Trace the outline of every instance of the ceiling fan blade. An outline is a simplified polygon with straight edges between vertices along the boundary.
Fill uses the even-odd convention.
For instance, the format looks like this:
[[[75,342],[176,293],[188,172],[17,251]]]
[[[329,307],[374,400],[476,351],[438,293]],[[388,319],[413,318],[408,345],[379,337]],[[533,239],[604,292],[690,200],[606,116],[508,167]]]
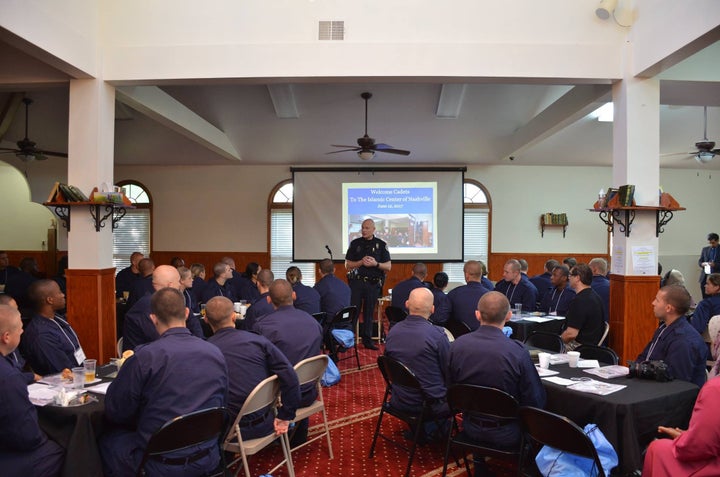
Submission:
[[[353,145],[343,145],[331,144],[332,147],[350,148],[355,149],[361,149],[357,146]]]
[[[400,155],[404,155],[406,156],[410,154],[410,152],[411,151],[392,148],[374,148],[376,151],[384,153],[396,154]]]
[[[11,148],[0,148],[0,151],[7,152],[21,152],[17,149]]]
[[[351,149],[345,149],[329,152],[325,153],[326,155],[329,154],[333,154],[337,153],[353,151],[353,152],[358,151],[361,149],[359,148],[353,148]]]
[[[692,155],[697,153],[695,152],[678,152],[676,153],[668,153],[660,154],[659,157],[667,157],[681,155]]]
[[[66,153],[49,151],[45,150],[36,150],[37,153],[41,155],[68,158],[68,154]]]

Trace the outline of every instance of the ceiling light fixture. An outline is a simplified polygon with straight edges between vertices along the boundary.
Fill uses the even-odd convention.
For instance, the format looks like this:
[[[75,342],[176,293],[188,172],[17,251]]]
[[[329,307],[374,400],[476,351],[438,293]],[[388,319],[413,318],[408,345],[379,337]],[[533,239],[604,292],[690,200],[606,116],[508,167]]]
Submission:
[[[370,160],[374,158],[375,154],[375,152],[371,150],[362,150],[357,152],[358,157],[363,160]]]
[[[714,157],[716,155],[712,152],[708,151],[702,151],[697,153],[695,157],[696,161],[701,164],[706,164],[710,162]]]
[[[607,20],[612,16],[616,24],[623,27],[630,27],[634,23],[635,11],[633,7],[633,0],[601,0],[595,11],[596,16],[602,20]]]
[[[615,9],[617,4],[617,0],[601,0],[600,5],[596,8],[595,13],[597,17],[603,20],[609,19]]]

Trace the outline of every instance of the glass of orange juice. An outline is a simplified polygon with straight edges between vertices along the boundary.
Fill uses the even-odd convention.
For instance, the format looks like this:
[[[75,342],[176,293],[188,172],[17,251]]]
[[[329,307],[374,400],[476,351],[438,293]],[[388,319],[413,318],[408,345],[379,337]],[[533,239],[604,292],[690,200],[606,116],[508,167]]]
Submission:
[[[83,363],[85,371],[85,382],[90,383],[95,380],[96,370],[96,364],[98,362],[94,359],[86,359]]]

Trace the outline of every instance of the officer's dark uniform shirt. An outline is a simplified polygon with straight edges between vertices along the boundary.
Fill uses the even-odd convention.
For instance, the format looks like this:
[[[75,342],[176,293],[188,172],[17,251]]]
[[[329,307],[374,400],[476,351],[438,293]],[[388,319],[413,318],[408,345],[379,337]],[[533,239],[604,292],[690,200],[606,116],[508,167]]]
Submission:
[[[546,393],[528,352],[520,342],[505,337],[501,329],[491,326],[480,326],[477,330],[460,336],[450,346],[448,372],[448,384],[468,384],[493,387],[506,392],[516,398],[521,406],[531,406],[543,408],[546,400]],[[491,422],[481,420],[466,415],[463,421],[464,428],[470,437],[481,442],[489,442],[503,446],[516,446],[520,438],[520,431],[517,425],[507,425],[498,427]]]
[[[77,335],[67,321],[56,315],[54,320],[35,314],[26,326],[21,338],[20,348],[22,354],[27,360],[33,370],[40,375],[60,373],[63,369],[75,367],[83,364],[78,363],[74,353],[79,349],[80,345]]]
[[[471,281],[464,285],[457,287],[449,292],[447,296],[450,303],[450,319],[466,323],[471,330],[476,329],[479,325],[475,313],[480,298],[489,291],[479,282]]]
[[[361,237],[355,239],[351,242],[346,254],[345,259],[349,261],[357,261],[366,256],[371,256],[379,263],[384,263],[390,261],[390,256],[386,242],[374,236],[369,241]],[[378,280],[384,279],[384,272],[378,267],[369,267],[361,266],[356,271],[357,277]]]
[[[24,477],[34,475],[51,477],[59,475],[64,457],[64,450],[57,444],[49,439],[40,428],[35,407],[29,400],[26,379],[10,360],[8,356],[0,356],[0,426],[0,467],[2,475],[8,477]]]
[[[320,308],[322,312],[326,313],[328,319],[332,318],[341,310],[346,307],[350,306],[351,290],[347,284],[333,274],[327,274],[314,285],[314,289],[320,294]]]
[[[278,418],[284,420],[293,420],[300,401],[299,381],[295,371],[285,355],[274,345],[264,337],[253,333],[232,328],[222,328],[207,340],[218,347],[225,357],[229,374],[229,392],[227,405],[232,423],[248,396],[259,382],[274,374],[278,376],[280,385],[282,404],[278,409]],[[247,439],[268,435],[273,429],[274,413],[262,412],[243,418],[247,425],[241,427],[242,438]],[[264,416],[264,421],[253,424],[256,420]]]
[[[446,394],[446,371],[449,349],[449,341],[442,328],[432,324],[422,317],[415,315],[410,315],[402,321],[394,325],[387,335],[385,354],[390,357],[401,362],[415,374],[422,387],[424,393],[432,402],[433,408],[437,411],[444,405]],[[415,391],[398,385],[393,387],[391,403],[394,407],[407,410],[416,410],[422,405],[422,396]]]

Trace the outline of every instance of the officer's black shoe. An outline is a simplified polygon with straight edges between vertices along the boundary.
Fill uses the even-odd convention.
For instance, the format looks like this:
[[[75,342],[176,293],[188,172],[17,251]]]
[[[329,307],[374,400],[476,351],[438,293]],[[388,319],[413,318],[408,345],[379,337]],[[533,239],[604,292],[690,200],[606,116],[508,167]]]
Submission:
[[[376,345],[371,341],[364,341],[363,344],[364,348],[372,350],[377,350],[379,349],[377,345]]]

